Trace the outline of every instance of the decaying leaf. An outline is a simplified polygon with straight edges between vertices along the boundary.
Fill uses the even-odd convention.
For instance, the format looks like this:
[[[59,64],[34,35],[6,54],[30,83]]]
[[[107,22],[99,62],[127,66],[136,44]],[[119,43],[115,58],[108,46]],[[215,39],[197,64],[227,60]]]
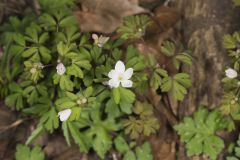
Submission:
[[[180,18],[180,14],[174,9],[169,7],[164,6],[160,6],[154,10],[154,16],[152,18],[155,23],[151,23],[153,24],[148,26],[150,27],[147,28],[146,35],[150,37],[155,35],[156,38],[163,37],[158,35],[159,34],[161,34],[165,32],[175,25]]]
[[[80,11],[76,11],[75,14],[77,16],[81,30],[84,32],[95,32],[110,33],[114,31],[117,27],[121,25],[122,19],[123,17],[135,14],[144,13],[148,12],[147,11],[147,10],[139,6],[138,5],[138,1],[136,0],[90,0],[92,1],[86,0],[81,0],[82,10]]]

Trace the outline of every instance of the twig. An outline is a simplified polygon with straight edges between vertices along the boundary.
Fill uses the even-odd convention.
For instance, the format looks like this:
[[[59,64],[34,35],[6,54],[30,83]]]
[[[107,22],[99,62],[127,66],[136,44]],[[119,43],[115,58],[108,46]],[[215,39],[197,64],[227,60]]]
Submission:
[[[172,126],[176,125],[178,122],[178,121],[174,114],[171,113],[167,107],[167,106],[164,102],[159,105],[161,106],[160,107],[156,107],[158,110],[164,114],[168,121],[171,125]],[[160,105],[162,104],[162,106]]]
[[[39,15],[41,14],[40,9],[41,11],[41,8],[39,4],[38,0],[33,0],[33,7],[36,14]]]
[[[118,159],[115,153],[112,153],[113,160],[118,160]]]
[[[0,134],[12,128],[14,128],[18,126],[19,125],[24,122],[24,119],[20,119],[14,122],[10,125],[6,126],[0,128]]]

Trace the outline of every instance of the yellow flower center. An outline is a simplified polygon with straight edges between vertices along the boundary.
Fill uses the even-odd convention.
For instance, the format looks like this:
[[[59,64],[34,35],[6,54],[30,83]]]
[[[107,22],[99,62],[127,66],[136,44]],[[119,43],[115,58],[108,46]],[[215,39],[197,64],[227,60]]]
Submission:
[[[123,80],[123,76],[121,74],[118,78],[119,81],[122,81]]]

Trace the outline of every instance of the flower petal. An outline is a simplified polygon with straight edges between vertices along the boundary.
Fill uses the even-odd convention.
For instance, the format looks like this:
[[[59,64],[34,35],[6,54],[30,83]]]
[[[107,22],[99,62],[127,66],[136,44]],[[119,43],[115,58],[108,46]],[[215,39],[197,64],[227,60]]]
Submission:
[[[59,63],[56,68],[57,70],[57,74],[62,75],[66,72],[66,69],[63,63]]]
[[[99,39],[99,43],[104,44],[109,40],[109,37],[106,37],[101,35]]]
[[[116,88],[119,87],[120,83],[120,81],[116,79],[111,79],[108,81],[108,85],[112,88],[112,87]]]
[[[98,40],[98,35],[96,34],[92,34],[92,37],[94,40]]]
[[[225,69],[226,76],[229,78],[236,78],[237,77],[237,73],[234,69],[230,68],[229,67],[226,71]]]
[[[131,78],[133,74],[133,68],[128,68],[124,73],[124,79],[127,80]]]
[[[118,75],[118,74],[115,70],[111,70],[108,74],[108,77],[113,79],[117,79]]]
[[[132,87],[133,83],[131,80],[123,80],[125,81],[121,81],[122,86],[126,88],[128,88]]]
[[[66,109],[64,110],[59,112],[58,115],[60,119],[61,122],[62,120],[62,122],[67,120],[70,116],[72,111],[70,110],[72,109]]]
[[[120,73],[124,73],[125,71],[125,66],[123,62],[122,61],[118,61],[115,66],[115,70]]]

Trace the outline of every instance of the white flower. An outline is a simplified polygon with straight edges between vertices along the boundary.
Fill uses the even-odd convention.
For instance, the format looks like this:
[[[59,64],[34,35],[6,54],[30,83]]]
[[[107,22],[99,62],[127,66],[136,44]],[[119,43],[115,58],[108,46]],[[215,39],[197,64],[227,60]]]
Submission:
[[[237,73],[234,69],[230,68],[229,67],[226,71],[225,69],[225,73],[228,78],[236,78],[237,77]]]
[[[118,61],[115,66],[115,69],[110,71],[108,74],[108,77],[111,79],[108,81],[108,85],[112,88],[113,87],[118,88],[121,82],[122,87],[126,87],[127,88],[132,87],[133,82],[130,80],[129,80],[132,76],[133,72],[133,68],[128,68],[125,72],[125,66],[123,62],[122,61]]]
[[[58,115],[60,119],[61,122],[62,120],[62,122],[67,120],[70,116],[72,111],[70,110],[72,109],[66,109],[64,110],[59,112]]]
[[[37,69],[35,68],[31,68],[30,73],[33,74],[37,72]]]
[[[103,46],[109,39],[109,37],[102,36],[102,34],[99,38],[97,34],[92,34],[92,37],[94,41],[94,43],[100,47],[104,47]]]
[[[63,63],[59,63],[56,68],[57,70],[57,74],[62,75],[66,72],[66,69]]]

